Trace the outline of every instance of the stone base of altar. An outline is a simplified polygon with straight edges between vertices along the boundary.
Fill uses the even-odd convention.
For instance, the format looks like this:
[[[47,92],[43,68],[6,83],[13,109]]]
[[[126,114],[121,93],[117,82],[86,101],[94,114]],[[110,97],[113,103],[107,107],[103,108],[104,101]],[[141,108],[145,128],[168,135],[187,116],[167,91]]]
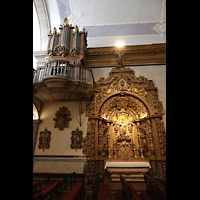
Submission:
[[[106,180],[109,181],[116,182],[120,182],[120,173],[124,177],[126,181],[131,182],[145,182],[143,173],[148,173],[151,167],[149,163],[150,162],[106,162],[105,167],[106,171],[105,176],[106,174]]]

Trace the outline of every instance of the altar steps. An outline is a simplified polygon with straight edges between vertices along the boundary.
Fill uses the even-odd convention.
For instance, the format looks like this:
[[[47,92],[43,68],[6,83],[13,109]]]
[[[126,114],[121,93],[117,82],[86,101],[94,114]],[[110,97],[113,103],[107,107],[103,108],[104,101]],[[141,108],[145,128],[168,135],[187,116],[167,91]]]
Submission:
[[[134,174],[128,175],[124,174],[123,176],[127,182],[145,182],[144,177],[144,175],[142,174]],[[112,174],[111,177],[111,181],[114,182],[120,182],[120,175],[118,174]]]

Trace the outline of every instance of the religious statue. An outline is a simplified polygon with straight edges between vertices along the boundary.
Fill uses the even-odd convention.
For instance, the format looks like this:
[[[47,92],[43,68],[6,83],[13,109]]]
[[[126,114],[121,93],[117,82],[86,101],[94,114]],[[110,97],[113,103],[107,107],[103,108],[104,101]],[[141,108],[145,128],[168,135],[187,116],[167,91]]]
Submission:
[[[119,130],[119,136],[117,137],[117,141],[120,142],[121,141],[125,141],[130,142],[131,140],[129,136],[128,134],[127,136],[127,126],[125,124],[123,119],[122,119]]]
[[[74,147],[77,151],[77,148],[81,149],[82,148],[82,144],[83,136],[82,138],[83,132],[81,131],[79,131],[78,127],[75,131],[72,131],[71,135],[72,133],[71,139],[71,143],[70,147],[73,149]]]
[[[121,126],[120,124],[120,135],[121,137],[125,135],[126,135],[126,127],[123,123]]]
[[[45,128],[45,130],[40,132],[39,143],[38,148],[41,149],[42,147],[44,152],[44,149],[49,149],[50,145],[51,136],[50,138],[51,132],[46,129],[48,128]]]

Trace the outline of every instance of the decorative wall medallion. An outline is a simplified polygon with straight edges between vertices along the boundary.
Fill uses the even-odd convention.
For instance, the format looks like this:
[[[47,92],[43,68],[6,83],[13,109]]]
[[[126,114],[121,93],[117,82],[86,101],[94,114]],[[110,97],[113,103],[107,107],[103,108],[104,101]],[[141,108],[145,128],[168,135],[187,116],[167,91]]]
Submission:
[[[44,152],[44,149],[49,149],[50,145],[50,141],[51,139],[50,134],[51,136],[51,131],[48,131],[46,127],[45,130],[40,132],[39,143],[38,147],[39,147],[40,150],[42,147]]]
[[[69,121],[70,121],[73,119],[69,117],[71,114],[67,107],[64,106],[58,109],[60,110],[55,113],[56,117],[52,119],[55,121],[55,125],[54,128],[58,128],[60,130],[64,130],[64,128],[68,128],[69,126]]]
[[[81,131],[79,131],[78,127],[75,131],[72,131],[71,135],[72,133],[71,139],[71,143],[70,147],[73,149],[74,147],[77,151],[77,148],[81,149],[82,147],[83,136],[82,138],[83,132]]]
[[[120,85],[123,86],[125,85],[125,82],[122,78],[120,81]]]

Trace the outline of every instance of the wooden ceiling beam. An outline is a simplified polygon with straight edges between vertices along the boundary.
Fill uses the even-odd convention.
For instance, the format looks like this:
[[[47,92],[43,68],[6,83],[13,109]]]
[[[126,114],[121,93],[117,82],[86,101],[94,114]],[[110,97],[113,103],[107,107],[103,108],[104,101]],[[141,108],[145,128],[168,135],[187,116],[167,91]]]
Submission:
[[[128,46],[124,46],[122,52],[123,53],[122,57],[122,61],[123,65],[132,65],[153,64],[166,64],[166,45],[167,44],[163,43],[161,44],[141,45]],[[96,48],[87,48],[86,53],[86,67],[94,67],[117,66],[118,60],[118,56],[116,53],[116,47],[100,47]]]

